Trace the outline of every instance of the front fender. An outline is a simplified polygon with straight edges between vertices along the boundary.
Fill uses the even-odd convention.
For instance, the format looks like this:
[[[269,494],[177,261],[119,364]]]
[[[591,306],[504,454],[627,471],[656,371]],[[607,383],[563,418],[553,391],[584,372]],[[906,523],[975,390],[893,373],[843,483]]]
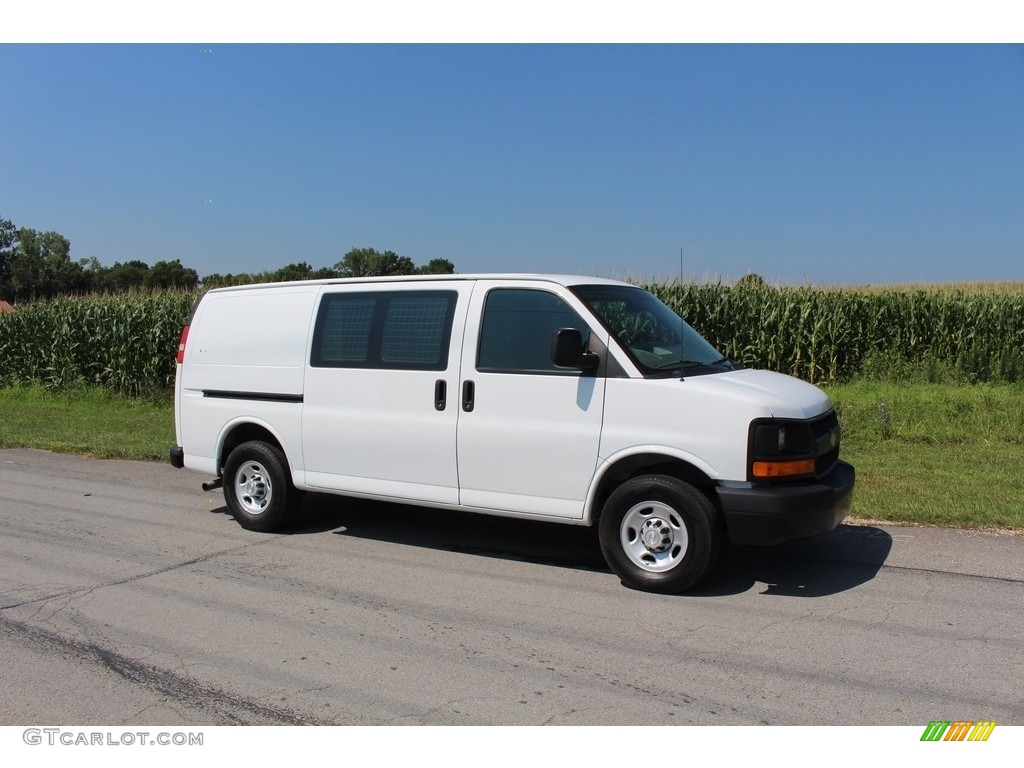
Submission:
[[[720,476],[720,472],[705,460],[693,454],[675,447],[660,445],[636,445],[618,451],[602,460],[596,471],[585,503],[582,522],[587,525],[592,525],[599,511],[596,507],[601,494],[606,477],[622,462],[634,457],[645,456],[663,458],[665,463],[681,463],[693,468],[713,481]]]

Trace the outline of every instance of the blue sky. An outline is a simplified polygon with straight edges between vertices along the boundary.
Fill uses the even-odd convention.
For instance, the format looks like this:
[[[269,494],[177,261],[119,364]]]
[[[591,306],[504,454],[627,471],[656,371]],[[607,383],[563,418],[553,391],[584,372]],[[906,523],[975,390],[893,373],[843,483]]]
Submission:
[[[450,258],[459,271],[543,271],[653,277],[678,274],[681,247],[686,277],[734,279],[752,270],[781,283],[846,284],[1024,279],[1024,45],[221,45],[173,45],[0,45],[0,75],[6,107],[0,126],[0,216],[39,230],[57,230],[72,240],[72,258],[96,257],[102,262],[177,259],[203,273],[269,270],[296,261],[332,266],[353,246],[394,250],[418,262]]]

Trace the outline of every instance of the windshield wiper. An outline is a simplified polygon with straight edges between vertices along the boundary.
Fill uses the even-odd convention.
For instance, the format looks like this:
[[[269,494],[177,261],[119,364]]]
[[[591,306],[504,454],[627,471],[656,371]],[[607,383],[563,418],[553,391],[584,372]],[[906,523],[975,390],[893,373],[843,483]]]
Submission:
[[[674,368],[710,367],[723,366],[733,370],[743,369],[743,366],[724,356],[709,362],[693,360],[683,360],[675,361],[658,365],[652,370],[664,370]]]
[[[734,369],[738,369],[743,367],[742,365],[733,360],[723,356],[708,365],[724,365],[730,368]]]
[[[679,367],[685,367],[704,366],[709,365],[709,363],[693,360],[680,360],[662,364],[654,367],[654,370],[661,370]]]

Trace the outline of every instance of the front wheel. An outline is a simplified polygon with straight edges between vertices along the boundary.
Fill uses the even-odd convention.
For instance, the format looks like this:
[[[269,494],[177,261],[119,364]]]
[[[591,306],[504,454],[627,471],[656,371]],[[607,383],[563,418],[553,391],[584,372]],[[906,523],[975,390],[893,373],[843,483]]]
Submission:
[[[286,519],[292,501],[297,498],[297,493],[290,482],[284,457],[277,448],[259,441],[251,441],[238,445],[229,455],[225,466],[223,486],[226,502],[240,525],[249,530],[264,532],[276,530]]]
[[[721,545],[722,535],[716,508],[708,497],[692,485],[671,476],[647,475],[630,479],[614,491],[605,504],[599,520],[599,538],[606,561],[625,586],[650,592],[677,593],[692,587],[707,575],[716,562]]]

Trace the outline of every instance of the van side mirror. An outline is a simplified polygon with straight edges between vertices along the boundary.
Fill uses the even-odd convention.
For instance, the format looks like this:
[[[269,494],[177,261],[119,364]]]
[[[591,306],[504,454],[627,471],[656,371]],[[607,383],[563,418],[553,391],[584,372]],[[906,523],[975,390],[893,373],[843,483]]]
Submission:
[[[599,357],[595,354],[585,351],[581,332],[574,328],[564,328],[556,331],[552,339],[550,357],[555,366],[562,368],[572,368],[587,371],[596,369],[599,363]]]

